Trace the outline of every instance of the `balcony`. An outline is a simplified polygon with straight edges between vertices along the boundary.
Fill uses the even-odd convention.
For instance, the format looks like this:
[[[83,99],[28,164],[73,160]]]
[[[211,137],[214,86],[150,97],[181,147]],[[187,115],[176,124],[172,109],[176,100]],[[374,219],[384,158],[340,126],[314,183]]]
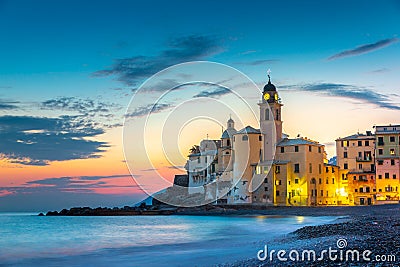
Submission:
[[[372,161],[372,158],[370,157],[357,157],[356,160],[358,162],[368,162]]]

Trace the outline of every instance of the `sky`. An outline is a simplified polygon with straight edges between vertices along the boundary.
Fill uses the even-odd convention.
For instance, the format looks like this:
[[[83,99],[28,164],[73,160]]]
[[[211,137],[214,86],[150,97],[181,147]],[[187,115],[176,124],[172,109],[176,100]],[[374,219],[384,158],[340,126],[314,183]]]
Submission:
[[[329,158],[335,155],[334,139],[373,129],[374,124],[400,124],[400,36],[400,1],[174,1],[0,1],[0,207],[0,211],[43,211],[80,206],[117,206],[132,205],[146,197],[144,190],[157,190],[170,183],[174,175],[181,173],[189,148],[204,138],[218,139],[230,113],[238,127],[249,125],[258,128],[257,119],[251,111],[256,111],[261,95],[252,82],[261,88],[267,82],[266,71],[271,69],[271,80],[275,84],[284,105],[282,113],[284,132],[295,138],[299,134],[325,144]],[[191,61],[210,61],[216,63],[196,69],[184,68],[163,70],[172,66]],[[161,176],[166,180],[152,187],[148,181],[143,189],[134,180],[151,181],[150,173]],[[166,121],[160,136],[156,131],[164,115]],[[135,150],[135,145],[146,142],[145,151]],[[151,110],[154,115],[147,125],[145,117]],[[171,91],[167,89],[178,85],[177,81],[187,83]],[[207,76],[213,83],[197,83]],[[129,127],[122,127],[128,117],[132,122]],[[238,93],[246,102],[238,102]],[[214,115],[215,120],[203,119]]]

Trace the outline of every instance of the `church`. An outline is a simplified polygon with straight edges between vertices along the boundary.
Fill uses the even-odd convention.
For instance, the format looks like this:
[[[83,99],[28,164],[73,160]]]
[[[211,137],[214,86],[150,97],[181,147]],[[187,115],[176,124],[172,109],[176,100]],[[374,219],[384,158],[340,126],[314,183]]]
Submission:
[[[275,85],[271,81],[270,75],[268,73],[268,81],[265,85],[258,104],[260,121],[258,127],[247,126],[242,129],[236,129],[234,121],[230,117],[227,123],[227,127],[219,140],[202,140],[199,146],[192,149],[185,167],[188,174],[188,194],[204,194],[206,198],[221,204],[246,204],[292,206],[335,205],[349,205],[349,197],[347,193],[347,181],[341,179],[339,167],[334,165],[329,165],[326,156],[324,145],[312,140],[300,137],[291,139],[282,132],[282,102]]]

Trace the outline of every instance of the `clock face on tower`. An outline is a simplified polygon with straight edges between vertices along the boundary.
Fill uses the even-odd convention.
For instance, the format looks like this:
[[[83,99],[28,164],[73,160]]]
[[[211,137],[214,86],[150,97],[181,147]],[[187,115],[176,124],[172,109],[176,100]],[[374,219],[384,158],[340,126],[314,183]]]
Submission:
[[[270,95],[267,93],[265,93],[263,97],[264,99],[264,100],[268,101],[270,99]]]

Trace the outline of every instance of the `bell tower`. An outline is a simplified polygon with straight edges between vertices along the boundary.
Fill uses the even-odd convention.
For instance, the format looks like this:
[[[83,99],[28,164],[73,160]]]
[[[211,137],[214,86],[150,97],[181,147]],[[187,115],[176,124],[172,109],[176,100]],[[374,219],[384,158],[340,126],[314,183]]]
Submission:
[[[268,70],[268,83],[264,86],[263,91],[261,102],[258,104],[260,108],[260,130],[262,135],[263,143],[263,161],[273,160],[275,152],[276,144],[281,140],[282,136],[282,129],[281,108],[283,105],[276,90],[275,85],[271,83],[270,74],[270,70]]]

